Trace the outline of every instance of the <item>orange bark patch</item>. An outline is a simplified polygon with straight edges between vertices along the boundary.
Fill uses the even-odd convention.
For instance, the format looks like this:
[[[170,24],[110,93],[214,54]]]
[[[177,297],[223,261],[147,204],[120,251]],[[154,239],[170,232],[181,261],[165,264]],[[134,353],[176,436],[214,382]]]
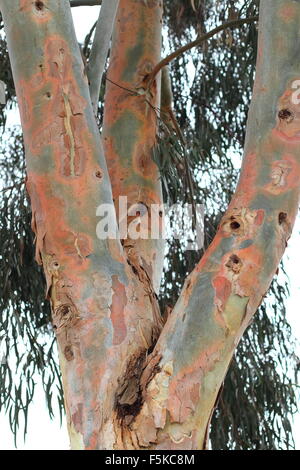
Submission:
[[[286,121],[282,122],[279,122],[275,131],[275,133],[279,137],[291,142],[299,143],[300,141],[300,114],[299,117],[295,118],[294,122],[293,123]]]
[[[232,287],[231,283],[226,277],[217,275],[218,276],[213,279],[212,283],[215,290],[215,302],[214,302],[218,309],[222,311],[224,308],[231,293]],[[222,326],[224,326],[224,322],[222,322]]]
[[[259,284],[260,282],[259,275],[262,265],[262,255],[257,247],[253,245],[248,247],[241,250],[237,251],[237,254],[241,260],[243,265],[234,282],[234,289],[233,293],[243,297],[249,297],[259,290]]]
[[[93,243],[91,238],[87,234],[75,232],[69,227],[65,214],[65,208],[63,200],[54,196],[51,184],[48,177],[31,173],[28,176],[27,186],[30,196],[32,208],[32,228],[36,236],[36,260],[41,264],[43,262],[47,285],[46,295],[50,294],[50,290],[55,280],[55,299],[52,300],[58,303],[52,307],[58,309],[63,305],[68,306],[68,315],[63,319],[59,320],[59,324],[66,324],[65,320],[69,317],[76,320],[76,310],[72,300],[74,296],[80,298],[80,293],[73,286],[80,285],[79,278],[89,267],[90,263],[89,256],[93,250]]]
[[[109,250],[112,257],[112,258],[120,263],[124,264],[125,262],[124,252],[123,251],[120,243],[118,239],[108,239],[108,242],[107,240]]]
[[[44,147],[51,145],[53,149],[57,170],[64,176],[74,177],[83,174],[84,166],[90,159],[91,148],[90,141],[91,136],[83,114],[87,104],[80,93],[74,77],[72,56],[65,41],[61,37],[53,36],[44,44],[44,60],[29,81],[22,80],[17,84],[20,98],[20,109],[24,126],[24,135],[26,144],[33,155],[39,156]],[[102,170],[93,167],[94,175],[97,170]],[[39,107],[35,107],[38,101]]]
[[[119,345],[125,339],[127,332],[124,316],[124,310],[127,303],[127,298],[124,285],[118,281],[117,275],[112,276],[112,288],[114,293],[112,298],[111,313],[111,318],[113,326],[114,333],[113,338],[113,345]]]
[[[86,234],[75,233],[69,228],[65,219],[64,206],[63,200],[55,196],[52,191],[51,183],[47,176],[38,175],[31,172],[28,176],[27,184],[27,188],[30,195],[33,213],[33,218],[32,227],[37,237],[37,241],[36,245],[37,249],[36,258],[40,260],[40,252],[43,251],[50,254],[59,254],[64,258],[71,255],[70,260],[68,257],[68,266],[82,264],[83,260],[87,262],[87,257],[92,251],[92,242]]]
[[[289,23],[290,22],[295,18],[297,17],[297,6],[295,5],[290,5],[292,4],[288,5],[284,5],[280,8],[278,12],[278,16],[285,22]]]
[[[261,226],[264,220],[265,216],[265,211],[261,209],[257,211],[256,217],[254,222],[256,226]]]
[[[262,256],[258,248],[253,245],[249,246],[249,247],[234,251],[234,253],[228,253],[223,257],[221,266],[217,276],[213,280],[213,286],[215,290],[215,304],[220,312],[224,311],[227,302],[231,294],[235,294],[241,297],[249,297],[259,290],[259,274],[262,264]],[[225,323],[221,317],[217,316],[217,320],[223,327]]]

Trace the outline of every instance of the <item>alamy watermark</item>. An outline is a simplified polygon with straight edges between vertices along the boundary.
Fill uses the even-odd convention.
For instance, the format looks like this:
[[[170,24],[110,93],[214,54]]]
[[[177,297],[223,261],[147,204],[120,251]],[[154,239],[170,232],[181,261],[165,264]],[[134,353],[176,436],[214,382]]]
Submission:
[[[101,240],[110,239],[128,239],[136,240],[140,239],[147,240],[174,239],[179,240],[183,251],[192,250],[199,250],[203,248],[204,240],[204,204],[177,204],[171,205],[161,204],[152,204],[149,206],[139,203],[129,205],[126,196],[120,196],[118,200],[117,215],[118,213],[118,220],[116,220],[116,212],[114,204],[102,204],[97,207],[96,215],[100,218],[96,228],[97,237]]]

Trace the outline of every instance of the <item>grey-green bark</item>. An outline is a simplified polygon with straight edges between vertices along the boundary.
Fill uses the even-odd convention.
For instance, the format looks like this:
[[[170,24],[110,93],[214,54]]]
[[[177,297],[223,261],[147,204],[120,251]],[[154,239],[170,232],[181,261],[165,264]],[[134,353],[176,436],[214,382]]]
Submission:
[[[119,0],[103,0],[100,11],[97,23],[93,42],[89,57],[89,60],[87,68],[87,73],[90,84],[90,92],[93,108],[95,113],[97,112],[98,106],[101,83],[106,61],[115,20],[116,13],[118,8]]]
[[[279,173],[275,171],[274,178],[274,180],[277,180],[278,178]],[[165,371],[170,372],[170,367],[167,367],[165,370]],[[284,114],[283,112],[282,117]],[[285,169],[283,168],[282,168],[283,170]],[[230,264],[229,262],[228,264]]]

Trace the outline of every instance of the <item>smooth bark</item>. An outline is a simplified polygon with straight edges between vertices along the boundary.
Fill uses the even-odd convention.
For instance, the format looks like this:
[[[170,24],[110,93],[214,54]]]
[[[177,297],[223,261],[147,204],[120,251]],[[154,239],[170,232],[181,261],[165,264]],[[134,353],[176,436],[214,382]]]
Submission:
[[[54,327],[58,342],[68,424],[72,448],[110,448],[113,444],[112,438],[105,425],[108,418],[116,414],[114,435],[121,440],[122,433],[121,418],[128,413],[138,398],[136,368],[144,359],[157,333],[156,315],[149,297],[145,296],[144,285],[133,273],[125,258],[119,239],[98,239],[96,232],[98,220],[96,213],[99,204],[108,204],[113,209],[111,188],[98,130],[92,108],[87,80],[73,26],[69,2],[65,0],[48,0],[42,4],[24,0],[0,3],[3,17],[20,111],[26,151],[27,186],[32,208],[32,227],[36,235],[36,260],[43,265],[47,283],[47,294],[51,302]]]
[[[205,449],[207,438],[207,431],[217,396],[236,346],[267,291],[286,247],[297,214],[299,203],[300,151],[300,133],[299,82],[297,91],[294,83],[300,78],[300,67],[298,59],[299,41],[300,4],[291,0],[261,0],[257,70],[253,99],[249,113],[245,150],[240,179],[234,196],[222,220],[215,238],[199,264],[187,279],[181,295],[160,337],[149,364],[140,382],[146,384],[155,364],[159,371],[144,388],[142,409],[134,424],[134,430],[147,447],[159,449]]]
[[[118,8],[119,0],[103,0],[100,11],[95,32],[95,34],[89,58],[87,69],[87,73],[90,85],[90,93],[92,104],[95,114],[97,114],[100,90],[104,70],[115,20],[116,13]]]
[[[15,0],[8,2],[1,0],[1,5],[24,133],[28,179],[27,184],[32,206],[37,259],[44,267],[59,348],[67,415],[72,448],[89,449],[202,449],[206,447],[209,423],[217,396],[236,346],[270,285],[284,251],[294,223],[299,203],[300,151],[299,45],[300,3],[292,0],[261,0],[257,70],[253,99],[250,110],[243,164],[236,192],[211,245],[187,280],[177,303],[156,343],[159,329],[154,287],[159,284],[162,252],[157,240],[148,244],[114,240],[99,240],[96,235],[96,208],[101,203],[112,204],[112,198],[127,194],[131,204],[139,201],[148,204],[162,200],[157,170],[150,158],[151,148],[155,141],[156,117],[153,109],[159,102],[159,80],[154,80],[149,91],[146,85],[147,77],[160,60],[161,6],[159,1],[121,0],[114,35],[107,88],[104,132],[109,178],[90,99],[88,85],[73,28],[69,2],[65,0],[38,2]]]
[[[158,294],[162,274],[164,245],[162,238],[151,239],[151,227],[152,221],[151,206],[155,204],[159,207],[162,203],[162,192],[159,171],[152,159],[152,151],[156,142],[157,124],[157,109],[160,103],[160,74],[153,83],[150,90],[146,90],[147,78],[160,59],[161,47],[162,2],[152,1],[121,0],[116,20],[107,76],[103,130],[103,142],[112,185],[112,189],[117,211],[119,213],[119,196],[127,196],[128,206],[133,208],[132,215],[128,215],[128,225],[140,216],[142,230],[146,231],[147,239],[127,237],[122,242],[129,258],[139,277],[143,278],[147,290]],[[163,209],[158,209],[161,213],[161,220],[163,225]]]

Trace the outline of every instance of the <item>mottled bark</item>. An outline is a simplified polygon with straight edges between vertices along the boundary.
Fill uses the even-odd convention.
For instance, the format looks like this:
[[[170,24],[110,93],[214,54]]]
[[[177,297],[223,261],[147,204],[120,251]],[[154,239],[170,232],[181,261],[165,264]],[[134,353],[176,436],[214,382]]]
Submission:
[[[144,278],[147,290],[158,292],[161,278],[163,263],[163,239],[151,239],[151,204],[162,205],[162,193],[158,169],[152,159],[152,150],[155,143],[157,128],[157,108],[160,103],[160,75],[153,82],[150,90],[146,90],[147,78],[160,58],[161,46],[162,1],[153,1],[121,0],[115,26],[106,86],[103,136],[105,153],[111,179],[113,195],[118,213],[119,196],[128,196],[128,207],[135,206],[143,227],[148,226],[149,239],[134,240],[129,237],[122,241],[130,261],[137,271],[140,278]],[[132,222],[138,215],[129,216],[128,223]],[[139,204],[148,210],[140,209]]]
[[[47,294],[51,301],[54,327],[57,336],[64,389],[68,424],[72,448],[108,448],[122,441],[122,422],[126,415],[128,422],[135,411],[135,403],[139,401],[138,369],[153,341],[153,335],[157,335],[157,326],[152,319],[158,315],[149,297],[145,295],[144,285],[132,271],[124,256],[119,240],[99,240],[96,235],[96,210],[100,203],[113,205],[110,183],[98,130],[93,113],[87,80],[74,31],[68,0],[36,2],[14,0],[0,3],[4,21],[25,141],[27,172],[27,185],[32,207],[32,227],[36,235],[36,260],[43,265],[47,283]],[[107,417],[116,419],[110,433],[106,429]]]
[[[0,0],[25,138],[28,186],[33,212],[32,227],[36,234],[36,258],[43,264],[59,348],[68,423],[72,448],[93,449],[202,449],[206,446],[207,432],[215,401],[235,348],[267,290],[284,251],[298,210],[300,165],[300,94],[295,87],[300,79],[299,46],[300,3],[292,0],[262,0],[256,83],[249,116],[243,165],[237,190],[209,249],[186,281],[181,295],[156,344],[159,327],[155,290],[159,284],[162,255],[161,241],[145,241],[140,244],[125,238],[123,245],[117,240],[99,240],[96,235],[96,209],[101,202],[110,204],[120,196],[128,196],[130,204],[141,202],[147,206],[162,201],[157,169],[150,158],[156,130],[156,118],[152,107],[158,104],[159,84],[156,79],[149,91],[146,86],[147,76],[159,61],[161,16],[161,1],[121,0],[114,36],[106,100],[104,135],[109,177],[93,112],[87,82],[73,28],[68,0],[49,0],[42,2],[15,0],[9,2]]]
[[[247,127],[247,135],[241,175],[236,192],[221,222],[215,238],[199,264],[187,279],[181,295],[160,337],[149,364],[142,377],[143,391],[143,406],[133,426],[139,440],[143,439],[145,447],[160,449],[202,449],[206,446],[207,429],[217,396],[236,346],[267,291],[283,254],[293,226],[299,205],[300,150],[300,100],[294,82],[300,78],[300,67],[298,59],[300,14],[300,3],[290,0],[262,0],[261,4],[256,82]],[[153,373],[153,365],[159,371],[148,384],[149,374]]]

